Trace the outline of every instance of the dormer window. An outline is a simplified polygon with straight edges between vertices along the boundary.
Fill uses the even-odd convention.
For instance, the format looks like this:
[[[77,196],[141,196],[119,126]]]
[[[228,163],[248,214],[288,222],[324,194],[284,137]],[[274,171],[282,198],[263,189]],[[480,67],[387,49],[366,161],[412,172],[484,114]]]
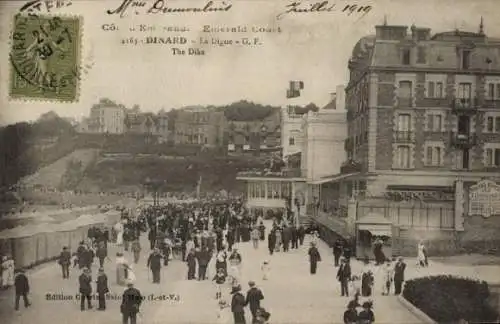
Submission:
[[[410,61],[411,56],[411,52],[410,49],[407,48],[402,50],[402,64],[405,65],[410,65],[411,63],[411,59]]]
[[[470,61],[471,51],[469,50],[463,50],[462,54],[461,67],[463,69],[469,69],[470,67]]]

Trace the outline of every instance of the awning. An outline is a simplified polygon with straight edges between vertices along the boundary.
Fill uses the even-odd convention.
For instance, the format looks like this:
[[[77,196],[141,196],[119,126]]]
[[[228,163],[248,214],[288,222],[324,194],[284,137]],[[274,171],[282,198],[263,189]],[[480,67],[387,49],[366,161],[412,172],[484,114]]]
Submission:
[[[449,186],[435,186],[413,185],[388,185],[387,188],[388,190],[399,191],[434,191],[448,193],[452,193],[454,192],[454,188]]]
[[[321,178],[321,179],[315,180],[308,182],[311,184],[321,184],[329,182],[334,182],[360,174],[360,172],[354,172],[356,173],[342,174],[334,175]]]
[[[369,231],[372,235],[373,236],[385,236],[392,237],[392,232],[389,230],[376,230],[372,229],[374,230],[369,230]]]

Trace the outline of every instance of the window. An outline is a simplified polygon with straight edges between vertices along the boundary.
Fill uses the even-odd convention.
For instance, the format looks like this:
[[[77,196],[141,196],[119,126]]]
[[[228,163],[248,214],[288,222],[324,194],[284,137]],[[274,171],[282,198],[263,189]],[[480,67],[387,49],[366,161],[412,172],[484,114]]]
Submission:
[[[470,59],[471,51],[467,50],[464,50],[462,53],[462,60],[461,65],[462,69],[468,69],[470,66]]]
[[[471,83],[460,83],[458,86],[458,98],[463,99],[470,99],[472,95],[472,87]]]
[[[486,119],[486,132],[490,133],[495,132],[500,133],[500,116],[487,116]]]
[[[470,156],[468,148],[463,150],[460,150],[455,153],[455,165],[457,169],[469,169],[470,162],[469,160]]]
[[[442,125],[443,120],[443,116],[439,114],[429,114],[428,117],[428,131],[441,132],[443,129],[443,123]]]
[[[405,65],[410,65],[411,63],[411,59],[410,61],[411,56],[410,53],[411,53],[410,49],[403,49],[402,54],[402,64]]]
[[[442,165],[442,148],[438,146],[429,146],[427,147],[426,156],[426,165],[433,166],[438,166]]]
[[[406,132],[410,131],[411,129],[411,115],[409,114],[399,114],[398,116],[397,127],[397,131]]]
[[[289,145],[291,146],[295,145],[295,141],[294,137],[290,137],[289,140]]]
[[[400,168],[410,168],[410,147],[408,146],[398,146],[396,151],[397,155],[396,157],[397,159],[397,167]]]
[[[500,148],[487,148],[485,151],[485,159],[486,157],[485,165],[488,167],[500,167]]]
[[[399,82],[398,97],[401,98],[411,98],[412,96],[412,82],[410,81],[401,81]]]
[[[426,62],[426,48],[424,47],[418,47],[417,58],[417,63],[421,64],[425,64]]]
[[[443,82],[438,82],[430,81],[429,83],[428,81],[427,93],[427,97],[430,98],[442,98],[444,97],[443,88]]]

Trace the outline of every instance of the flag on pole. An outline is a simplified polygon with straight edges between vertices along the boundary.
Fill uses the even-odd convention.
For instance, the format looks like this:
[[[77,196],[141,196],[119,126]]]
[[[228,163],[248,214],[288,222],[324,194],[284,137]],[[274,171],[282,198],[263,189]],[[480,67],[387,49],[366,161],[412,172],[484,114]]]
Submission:
[[[300,90],[303,90],[304,88],[304,82],[302,81],[290,81],[289,85],[289,89],[287,91],[287,98],[295,98],[300,96]]]
[[[197,195],[198,200],[200,197],[201,186],[202,180],[202,176],[200,175],[197,185],[197,190],[196,188]]]

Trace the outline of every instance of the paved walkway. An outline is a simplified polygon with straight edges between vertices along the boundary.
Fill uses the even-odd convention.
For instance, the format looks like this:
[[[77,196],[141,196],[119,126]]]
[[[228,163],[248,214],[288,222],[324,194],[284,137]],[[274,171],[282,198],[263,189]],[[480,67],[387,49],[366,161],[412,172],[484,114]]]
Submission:
[[[323,261],[319,265],[317,275],[310,275],[307,253],[309,237],[303,247],[286,253],[275,253],[272,257],[267,254],[267,242],[260,242],[259,248],[254,250],[251,243],[240,243],[238,247],[243,257],[242,286],[244,291],[248,290],[247,282],[252,279],[262,288],[265,298],[262,304],[271,314],[271,323],[309,323],[313,324],[328,323],[341,323],[344,310],[350,298],[340,297],[340,287],[335,278],[336,270],[333,265],[333,256],[330,249],[321,241],[318,245]],[[215,287],[210,280],[202,282],[186,280],[187,270],[185,263],[178,261],[172,261],[169,266],[162,270],[162,284],[152,285],[146,265],[146,258],[149,251],[145,235],[142,238],[143,253],[140,263],[134,266],[137,281],[136,285],[145,296],[153,295],[157,296],[164,295],[178,296],[180,301],[144,301],[138,322],[146,324],[161,323],[216,323],[217,303],[215,299]],[[81,312],[77,300],[47,301],[45,297],[47,293],[62,294],[75,297],[78,288],[77,279],[78,271],[72,271],[70,280],[62,280],[58,265],[54,261],[29,272],[32,290],[31,298],[33,306],[27,309],[22,308],[17,313],[13,309],[13,298],[12,291],[0,294],[0,314],[6,319],[5,323],[25,323],[30,324],[41,322],[81,324],[86,323],[120,323],[119,301],[108,301],[108,310],[104,312],[94,310]],[[381,296],[379,287],[375,287],[374,308],[377,323],[418,323],[420,321],[399,304],[395,296]],[[114,284],[114,258],[117,248],[111,245],[110,255],[113,262],[108,262],[105,266],[112,294],[121,295],[124,288]],[[266,281],[261,280],[260,264],[265,260],[269,260],[271,265],[270,279]],[[353,272],[361,271],[361,264],[357,261],[353,261]],[[210,265],[208,276],[211,280],[214,274],[214,266]],[[227,323],[232,323],[232,316],[227,309]],[[98,267],[94,264],[93,271],[94,277]],[[250,314],[247,310],[247,319],[250,320]],[[132,259],[128,253],[128,260]]]

